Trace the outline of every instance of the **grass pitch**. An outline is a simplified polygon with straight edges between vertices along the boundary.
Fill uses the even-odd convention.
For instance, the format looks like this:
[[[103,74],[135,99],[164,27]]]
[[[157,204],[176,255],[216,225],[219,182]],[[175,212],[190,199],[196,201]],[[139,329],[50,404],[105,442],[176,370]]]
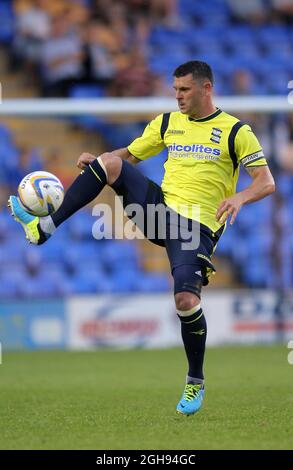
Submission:
[[[175,414],[175,408],[183,390],[186,367],[183,349],[146,351],[142,350],[111,352],[106,351],[88,352],[13,352],[3,354],[3,363],[0,367],[0,414],[1,430],[0,449],[93,449],[100,450],[193,449],[293,449],[293,366],[287,363],[288,350],[285,345],[270,347],[236,347],[208,349],[206,359],[206,394],[203,407],[198,414],[188,417]]]

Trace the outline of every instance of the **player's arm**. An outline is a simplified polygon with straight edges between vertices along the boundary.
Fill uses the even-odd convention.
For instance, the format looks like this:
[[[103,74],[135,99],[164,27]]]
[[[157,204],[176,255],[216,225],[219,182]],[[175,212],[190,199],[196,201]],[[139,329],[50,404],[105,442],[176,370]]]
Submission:
[[[252,179],[252,183],[244,190],[237,193],[233,196],[224,200],[221,204],[217,212],[216,219],[222,223],[226,221],[229,216],[231,216],[230,220],[230,224],[233,224],[239,211],[243,205],[253,202],[255,202],[271,194],[275,191],[275,185],[273,177],[268,166],[264,165],[265,166],[254,166],[245,168]]]
[[[223,224],[227,219],[230,215],[230,224],[233,224],[240,209],[245,204],[257,201],[269,195],[275,191],[275,186],[274,179],[269,169],[260,144],[257,138],[248,124],[241,127],[236,135],[234,143],[235,154],[237,157],[237,162],[242,164],[252,179],[252,183],[244,190],[222,201],[219,207],[215,218]]]
[[[256,166],[246,167],[245,169],[252,179],[252,182],[249,187],[239,193],[238,193],[242,198],[244,204],[255,202],[271,194],[275,191],[275,184],[273,176],[268,166],[264,165],[265,166]]]

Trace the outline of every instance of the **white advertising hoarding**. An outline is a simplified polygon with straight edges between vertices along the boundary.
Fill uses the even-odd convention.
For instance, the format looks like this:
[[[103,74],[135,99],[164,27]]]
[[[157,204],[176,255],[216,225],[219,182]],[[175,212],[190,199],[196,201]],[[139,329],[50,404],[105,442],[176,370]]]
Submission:
[[[177,319],[172,297],[163,295],[142,296],[138,295],[130,296],[111,296],[104,296],[78,297],[70,299],[67,306],[69,331],[68,332],[69,347],[83,349],[102,347],[114,348],[112,347],[125,348],[140,347],[153,348],[168,347],[180,344],[180,337]]]
[[[114,348],[157,348],[181,345],[180,322],[177,317],[172,294],[152,295],[115,296],[111,295],[79,297],[73,297],[67,301],[66,310],[68,333],[68,347],[75,349]],[[208,327],[208,337],[207,344],[211,346],[236,343],[269,343],[279,340],[288,341],[293,338],[293,295],[280,299],[276,292],[261,290],[240,290],[238,291],[207,291],[203,297],[202,305],[207,319]]]

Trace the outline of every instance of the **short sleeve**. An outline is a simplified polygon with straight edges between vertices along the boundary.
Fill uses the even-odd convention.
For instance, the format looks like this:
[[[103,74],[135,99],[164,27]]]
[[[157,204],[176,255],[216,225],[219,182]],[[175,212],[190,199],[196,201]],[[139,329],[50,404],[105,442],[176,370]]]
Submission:
[[[128,147],[128,151],[135,157],[140,160],[144,160],[161,152],[165,147],[164,141],[161,136],[161,128],[163,116],[162,114],[158,116],[147,125],[142,135],[133,141]]]
[[[244,167],[256,166],[260,166],[267,165],[267,162],[264,156],[263,150],[257,138],[251,129],[249,125],[245,124],[239,130],[235,138],[235,149],[237,157],[238,162],[241,162]]]

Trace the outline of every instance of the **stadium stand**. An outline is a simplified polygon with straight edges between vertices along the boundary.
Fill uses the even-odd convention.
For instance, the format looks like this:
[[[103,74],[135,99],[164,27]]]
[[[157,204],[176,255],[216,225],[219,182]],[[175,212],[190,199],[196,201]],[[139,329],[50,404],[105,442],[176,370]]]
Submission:
[[[164,95],[168,93],[173,69],[179,64],[191,58],[203,59],[212,65],[216,78],[216,92],[221,95],[287,95],[287,85],[293,73],[292,59],[293,47],[292,13],[284,11],[273,0],[262,1],[262,10],[244,8],[244,2],[210,0],[204,3],[192,0],[181,0],[170,2],[127,1],[122,3],[108,0],[106,12],[103,1],[80,0],[75,2],[25,1],[2,0],[0,7],[0,35],[1,53],[8,64],[7,73],[19,76],[25,71],[33,71],[34,81],[33,88],[36,95],[80,97]],[[0,297],[56,297],[72,293],[111,292],[153,292],[169,290],[171,284],[163,263],[157,267],[157,273],[146,270],[151,264],[141,258],[144,245],[125,241],[93,240],[91,233],[93,219],[89,211],[85,210],[68,222],[44,248],[27,248],[5,209],[0,212]],[[245,117],[254,125],[276,176],[278,191],[277,196],[243,208],[233,228],[228,228],[218,247],[217,254],[220,271],[222,263],[228,261],[234,275],[234,284],[255,287],[290,288],[293,280],[292,206],[293,198],[293,165],[282,157],[290,151],[292,160],[293,123],[285,117],[279,115],[261,120],[252,115]],[[2,207],[8,192],[14,189],[23,175],[46,165],[41,150],[34,146],[34,137],[30,139],[32,147],[20,149],[9,126],[0,124],[0,197]],[[110,123],[100,118],[85,116],[72,119],[70,124],[102,136],[105,147],[109,149],[124,146],[142,131],[145,122]],[[79,44],[80,51],[69,68],[64,65],[52,75],[49,58],[45,64],[43,52],[56,59],[61,46],[67,49],[69,36]],[[141,164],[141,171],[159,184],[163,175],[163,163],[167,155],[163,153],[157,157]],[[239,189],[248,183],[247,175],[241,172]],[[32,19],[37,16],[44,26],[41,31]],[[55,30],[50,33],[50,24],[55,21]],[[147,75],[147,84],[142,84],[141,77]],[[83,260],[91,258],[91,262],[83,266]],[[41,268],[46,259],[46,274]],[[133,74],[124,73],[131,68]],[[280,216],[276,223],[276,211]],[[64,249],[65,237],[68,248]],[[272,146],[272,137],[276,144]]]

